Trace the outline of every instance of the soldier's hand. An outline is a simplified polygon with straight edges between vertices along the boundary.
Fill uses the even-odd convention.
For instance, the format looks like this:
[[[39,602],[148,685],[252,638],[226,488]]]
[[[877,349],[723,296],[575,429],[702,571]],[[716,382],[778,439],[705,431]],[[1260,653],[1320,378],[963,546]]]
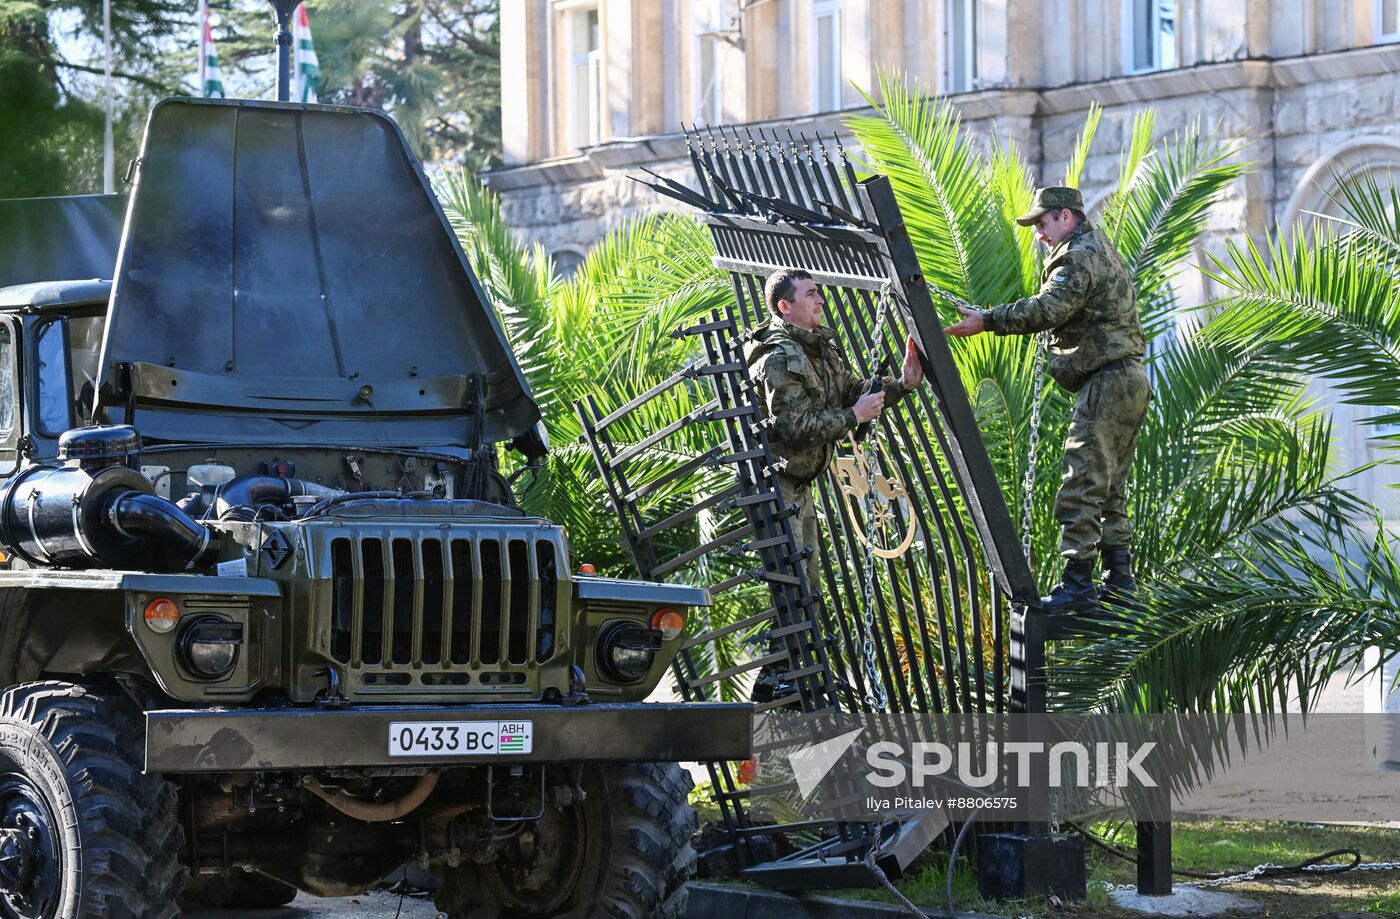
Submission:
[[[957,306],[958,311],[963,318],[958,322],[943,329],[946,335],[958,337],[967,337],[982,333],[985,329],[982,312],[978,310],[965,307]]]
[[[861,396],[851,408],[858,422],[862,424],[872,421],[880,414],[884,407],[884,392],[882,390]]]
[[[903,368],[902,386],[907,391],[911,391],[919,386],[923,381],[925,377],[917,346],[912,336],[907,340],[906,353]]]

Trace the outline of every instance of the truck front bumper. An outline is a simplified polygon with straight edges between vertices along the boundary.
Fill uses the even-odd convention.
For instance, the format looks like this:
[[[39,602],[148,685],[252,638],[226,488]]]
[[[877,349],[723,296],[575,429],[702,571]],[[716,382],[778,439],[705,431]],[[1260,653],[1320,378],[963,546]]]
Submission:
[[[524,763],[663,762],[747,759],[751,755],[753,706],[747,703],[592,703],[572,707],[538,704],[366,706],[329,709],[202,709],[147,711],[146,771],[166,774],[253,771],[296,771],[339,767],[500,765]],[[530,752],[454,752],[450,754],[392,753],[391,724],[396,735],[407,725],[428,727],[450,723],[490,723],[511,724],[529,722]]]

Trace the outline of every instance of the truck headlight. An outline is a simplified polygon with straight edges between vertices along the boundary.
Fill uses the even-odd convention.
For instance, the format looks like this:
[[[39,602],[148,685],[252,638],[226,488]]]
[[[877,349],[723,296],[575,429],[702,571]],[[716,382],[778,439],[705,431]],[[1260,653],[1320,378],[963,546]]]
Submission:
[[[661,636],[658,630],[648,628],[639,623],[628,621],[616,621],[606,625],[601,632],[598,647],[598,663],[605,676],[619,683],[633,683],[642,679],[650,670],[661,645]]]
[[[215,617],[201,617],[190,622],[183,632],[180,642],[180,650],[184,665],[193,674],[204,679],[216,679],[227,675],[236,665],[243,638],[243,627],[241,623],[231,622]]]

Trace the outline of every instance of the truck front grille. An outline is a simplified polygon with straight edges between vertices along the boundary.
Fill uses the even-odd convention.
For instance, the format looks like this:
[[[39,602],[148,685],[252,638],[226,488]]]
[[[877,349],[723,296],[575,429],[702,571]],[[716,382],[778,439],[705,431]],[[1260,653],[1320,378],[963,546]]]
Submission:
[[[535,664],[547,661],[556,651],[558,568],[556,546],[550,541],[519,538],[427,538],[384,535],[332,539],[330,549],[332,589],[330,649],[333,659],[354,666],[433,665],[468,667]]]

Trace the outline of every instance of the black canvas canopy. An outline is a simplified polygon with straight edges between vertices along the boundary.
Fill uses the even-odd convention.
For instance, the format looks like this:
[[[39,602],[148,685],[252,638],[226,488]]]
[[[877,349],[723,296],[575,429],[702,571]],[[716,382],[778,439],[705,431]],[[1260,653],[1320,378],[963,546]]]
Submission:
[[[131,405],[143,436],[164,440],[215,442],[392,443],[409,447],[507,440],[530,430],[540,415],[493,311],[401,131],[384,113],[350,108],[261,102],[172,99],[156,105],[147,127],[126,231],[119,256],[100,373],[108,417],[120,417],[115,405]]]
[[[120,195],[82,195],[73,196],[0,200],[0,288],[40,281],[112,279],[127,199]]]

